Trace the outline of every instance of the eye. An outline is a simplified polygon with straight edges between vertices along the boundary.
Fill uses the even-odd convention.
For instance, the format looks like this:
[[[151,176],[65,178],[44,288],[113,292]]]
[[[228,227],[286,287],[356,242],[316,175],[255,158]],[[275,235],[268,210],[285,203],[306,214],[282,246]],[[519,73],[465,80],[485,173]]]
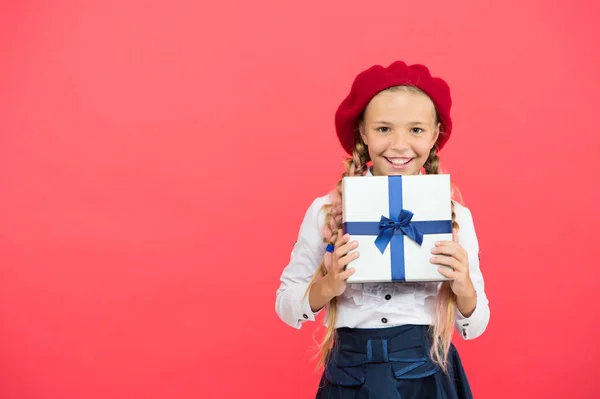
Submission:
[[[419,134],[423,133],[423,129],[421,128],[415,127],[411,129],[411,132],[414,133]]]
[[[390,128],[388,127],[383,126],[376,129],[376,130],[381,133],[386,133],[390,132]]]

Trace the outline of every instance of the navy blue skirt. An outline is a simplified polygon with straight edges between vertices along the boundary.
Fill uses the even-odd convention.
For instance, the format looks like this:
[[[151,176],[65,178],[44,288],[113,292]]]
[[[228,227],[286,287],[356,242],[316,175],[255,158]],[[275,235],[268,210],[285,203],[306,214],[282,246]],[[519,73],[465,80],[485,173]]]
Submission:
[[[337,340],[323,374],[316,397],[318,399],[401,399],[414,398],[457,399],[472,398],[471,390],[456,348],[452,346],[449,353],[447,373],[443,373],[428,355],[431,343],[429,326],[413,325],[404,325],[395,327],[375,329],[338,328],[337,333]]]

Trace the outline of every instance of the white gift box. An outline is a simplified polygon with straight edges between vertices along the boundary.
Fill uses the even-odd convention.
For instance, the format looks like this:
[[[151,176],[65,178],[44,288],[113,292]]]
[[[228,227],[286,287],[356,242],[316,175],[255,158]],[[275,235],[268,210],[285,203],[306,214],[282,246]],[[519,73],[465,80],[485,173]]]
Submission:
[[[343,178],[343,215],[344,231],[350,234],[350,239],[358,242],[359,257],[350,263],[348,267],[354,267],[356,271],[346,282],[351,283],[388,282],[444,281],[449,280],[436,269],[440,266],[430,263],[431,251],[437,240],[452,240],[451,192],[449,175],[412,175],[410,176],[367,176],[347,177]]]

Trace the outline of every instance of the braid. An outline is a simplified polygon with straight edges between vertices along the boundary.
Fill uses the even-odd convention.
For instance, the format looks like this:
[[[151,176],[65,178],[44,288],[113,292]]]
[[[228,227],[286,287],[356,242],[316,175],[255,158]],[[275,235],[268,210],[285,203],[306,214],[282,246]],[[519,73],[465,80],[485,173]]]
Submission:
[[[326,212],[325,221],[322,231],[323,241],[333,245],[337,240],[337,232],[342,226],[342,178],[348,176],[363,176],[367,169],[367,164],[370,160],[366,146],[358,134],[352,156],[344,160],[345,170],[341,179],[337,182],[335,190],[331,194],[332,203],[323,206],[323,210]],[[319,361],[316,368],[325,365],[329,357],[335,338],[335,325],[337,317],[337,304],[338,300],[335,296],[328,305],[327,320],[327,331],[322,341],[319,346]],[[317,280],[326,275],[331,264],[332,253],[325,252],[323,259],[312,278],[305,294],[306,295]]]
[[[429,156],[424,165],[424,168],[427,174],[439,174],[439,167],[440,161],[438,156],[437,155],[437,145],[430,150],[430,152]]]
[[[436,308],[436,319],[433,328],[433,340],[430,355],[434,361],[441,367],[444,372],[447,371],[447,360],[454,328],[454,321],[456,306],[456,297],[452,290],[448,281],[442,283],[438,294]],[[437,153],[437,145],[431,149],[428,159],[424,165],[424,168],[427,174],[440,174],[439,166],[440,162]],[[451,201],[452,217],[452,228],[458,230],[459,226],[455,219],[454,203]]]

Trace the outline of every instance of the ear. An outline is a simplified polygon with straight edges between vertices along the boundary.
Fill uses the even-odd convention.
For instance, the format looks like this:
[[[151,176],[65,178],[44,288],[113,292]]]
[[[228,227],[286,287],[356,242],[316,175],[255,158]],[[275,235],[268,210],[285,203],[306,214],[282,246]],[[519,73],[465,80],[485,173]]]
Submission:
[[[367,137],[365,130],[364,121],[359,121],[358,125],[359,133],[364,143],[364,144],[368,146],[368,142]]]
[[[433,148],[433,147],[437,141],[439,137],[441,127],[441,123],[438,123],[436,127],[433,135],[431,148]]]

